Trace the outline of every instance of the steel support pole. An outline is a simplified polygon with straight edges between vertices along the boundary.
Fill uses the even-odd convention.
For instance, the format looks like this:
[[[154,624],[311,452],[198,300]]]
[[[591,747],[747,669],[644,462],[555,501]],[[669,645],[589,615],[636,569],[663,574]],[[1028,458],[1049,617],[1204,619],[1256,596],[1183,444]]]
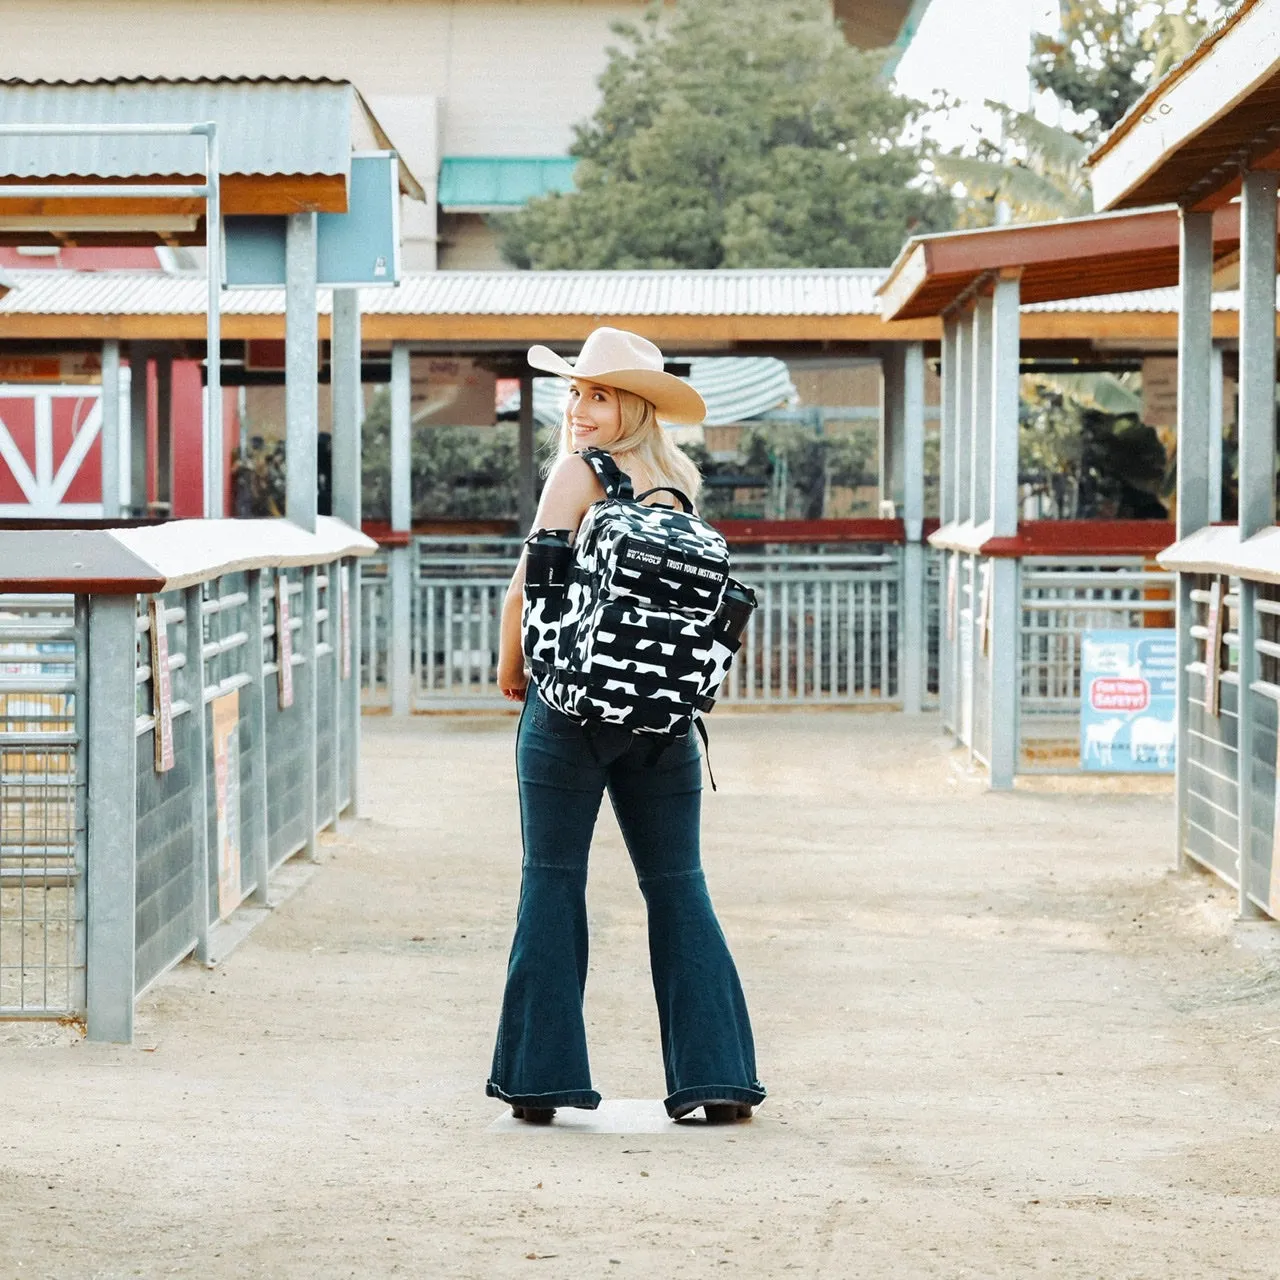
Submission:
[[[392,715],[407,716],[411,711],[411,633],[413,547],[410,539],[392,547],[389,553],[389,567],[391,602],[390,648],[388,670]],[[391,525],[393,533],[407,535],[411,532],[410,471],[411,465],[410,431],[411,395],[409,348],[402,343],[392,347],[390,447],[391,481]]]
[[[303,791],[303,810],[305,817],[306,842],[303,853],[308,860],[316,860],[318,817],[317,809],[318,739],[318,711],[319,677],[317,650],[318,639],[317,612],[317,566],[310,565],[303,568],[301,647],[307,673],[305,693],[300,705],[303,715],[302,731],[304,736],[306,766]]]
[[[224,474],[224,412],[221,378],[221,349],[222,225],[220,184],[220,150],[216,124],[207,124],[207,186],[206,211],[207,309],[206,396],[205,425],[203,436],[204,487],[204,514],[210,518],[222,518],[226,511],[226,478]]]
[[[143,344],[133,343],[130,348],[129,439],[130,473],[130,503],[132,514],[140,516],[147,514],[148,500],[147,468],[148,454],[148,366],[150,358],[149,349]]]
[[[959,316],[957,332],[955,408],[955,467],[954,471],[955,491],[953,519],[961,523],[973,520],[972,499],[972,447],[974,320],[974,313],[972,309]]]
[[[1212,384],[1213,380],[1212,311],[1213,238],[1211,213],[1182,210],[1180,217],[1180,284],[1178,342],[1178,385],[1176,535],[1181,540],[1209,523],[1213,482],[1212,453]],[[1189,664],[1196,659],[1196,644],[1190,632],[1196,617],[1191,597],[1194,577],[1180,573],[1176,601],[1175,865],[1185,866],[1188,746]],[[1218,483],[1219,503],[1221,487],[1221,421],[1219,417]],[[1217,362],[1220,376],[1222,354],[1218,351]]]
[[[122,515],[120,458],[121,434],[120,391],[120,353],[118,340],[104,340],[102,350],[101,419],[100,436],[103,516],[107,519],[117,519]]]
[[[1013,275],[997,279],[992,299],[988,399],[990,414],[989,462],[985,501],[994,537],[1009,537],[1017,534],[1019,499],[1018,464],[1019,435],[1020,279]],[[991,562],[989,637],[990,661],[989,706],[990,742],[989,779],[992,790],[1012,789],[1017,768],[1019,735],[1021,615],[1019,560],[1011,557],[994,557]]]
[[[991,470],[993,425],[992,420],[992,360],[993,300],[989,295],[978,298],[974,308],[972,326],[973,355],[972,378],[970,505],[971,518],[976,525],[990,519]]]
[[[894,515],[899,517],[904,503],[905,432],[905,386],[906,376],[904,344],[894,343],[883,349],[880,362],[880,427],[878,445],[878,509],[882,515],[887,512],[887,504],[892,504]]]
[[[361,369],[362,349],[359,295],[357,290],[334,290],[331,362],[333,373],[334,456],[334,515],[359,531],[362,521],[362,432],[364,403]],[[338,673],[339,701],[339,724],[347,742],[348,787],[352,817],[358,814],[359,780],[361,747],[360,658],[361,612],[360,559],[353,557],[349,565],[347,613],[353,654],[351,677],[344,684],[341,679],[341,616],[334,632],[339,641],[335,669]],[[340,592],[331,592],[331,598],[341,606]]]
[[[1221,522],[1223,507],[1222,497],[1224,436],[1225,426],[1225,387],[1224,354],[1222,346],[1214,342],[1211,353],[1209,419],[1209,523]]]
[[[186,659],[184,683],[191,719],[191,764],[192,784],[190,788],[192,828],[192,875],[193,931],[195,939],[195,957],[199,963],[208,964],[210,959],[209,940],[210,909],[209,886],[209,864],[210,852],[206,780],[208,775],[209,739],[205,710],[205,667],[203,653],[204,634],[201,585],[197,584],[184,590]]]
[[[157,395],[157,448],[156,471],[156,500],[167,515],[172,515],[173,482],[172,449],[172,354],[168,349],[156,354],[155,360]]]
[[[956,452],[957,356],[959,340],[959,324],[954,314],[944,317],[941,350],[941,397],[939,513],[942,526],[949,526],[956,518]],[[950,600],[948,585],[959,573],[959,559],[956,553],[948,550],[943,553],[942,578],[940,585],[940,661],[939,666],[940,700],[943,726],[955,734],[958,729],[957,693],[958,683],[957,659],[958,649],[953,629],[955,602]]]
[[[317,512],[317,454],[318,408],[317,373],[318,338],[316,239],[316,214],[289,214],[286,224],[286,515],[290,521],[309,532],[315,532]]]
[[[525,372],[520,378],[520,400],[518,438],[518,527],[523,535],[531,530],[536,513],[537,497],[537,475],[535,422],[533,408],[533,376]]]
[[[129,1043],[133,1034],[136,939],[136,775],[138,751],[135,732],[136,596],[92,596],[89,603],[88,736],[86,955],[87,1036],[94,1040]]]
[[[256,759],[250,773],[253,780],[245,799],[247,809],[252,818],[254,838],[250,856],[250,870],[256,885],[251,900],[256,906],[269,907],[269,831],[267,774],[268,758],[265,669],[266,660],[263,624],[262,569],[252,569],[247,572],[247,630],[246,660],[249,683],[244,690],[245,716],[252,726],[252,737],[257,743]]]
[[[925,371],[923,343],[911,342],[899,347],[899,394],[901,413],[901,474],[902,510],[906,538],[903,561],[903,638],[900,676],[901,694],[904,712],[915,715],[922,710],[927,658],[927,640],[924,612],[925,576],[925,549],[923,544],[924,486],[924,392]]]
[[[1277,172],[1259,171],[1245,174],[1242,195],[1240,306],[1239,534],[1242,541],[1273,525],[1275,513],[1276,238],[1277,224]],[[1238,803],[1239,817],[1239,914],[1247,918],[1260,914],[1250,898],[1250,856],[1256,797],[1252,780],[1256,718],[1252,686],[1258,677],[1258,655],[1255,646],[1257,583],[1243,576],[1240,580],[1239,637]]]

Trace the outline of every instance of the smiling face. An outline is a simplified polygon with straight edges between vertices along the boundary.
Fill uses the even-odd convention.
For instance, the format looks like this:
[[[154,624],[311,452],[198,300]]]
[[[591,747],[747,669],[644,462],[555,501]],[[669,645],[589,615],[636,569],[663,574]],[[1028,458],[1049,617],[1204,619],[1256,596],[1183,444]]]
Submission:
[[[619,394],[614,388],[575,378],[571,380],[566,415],[574,449],[579,450],[592,447],[606,449],[622,435],[621,408]]]

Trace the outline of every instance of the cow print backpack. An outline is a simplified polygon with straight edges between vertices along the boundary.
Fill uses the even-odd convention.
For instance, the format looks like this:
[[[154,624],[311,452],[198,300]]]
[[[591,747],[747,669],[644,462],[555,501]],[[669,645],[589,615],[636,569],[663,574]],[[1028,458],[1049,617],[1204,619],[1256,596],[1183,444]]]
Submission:
[[[687,495],[664,486],[633,497],[632,484],[605,450],[591,449],[582,452],[607,494],[588,509],[572,549],[567,531],[538,530],[528,539],[522,645],[540,696],[549,706],[586,725],[610,724],[663,739],[655,747],[685,737],[694,725],[706,740],[700,716],[712,708],[756,601],[751,590],[729,576],[729,553],[723,536],[697,516]],[[680,506],[643,506],[643,499],[660,492],[671,495]]]

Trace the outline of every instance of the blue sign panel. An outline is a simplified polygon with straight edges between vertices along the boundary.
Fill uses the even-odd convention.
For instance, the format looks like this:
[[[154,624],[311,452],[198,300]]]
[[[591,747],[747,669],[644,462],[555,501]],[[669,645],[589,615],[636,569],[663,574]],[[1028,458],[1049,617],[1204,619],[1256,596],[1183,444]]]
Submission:
[[[400,277],[400,246],[398,161],[394,152],[352,155],[347,212],[317,214],[317,280],[321,287],[373,287],[398,285]],[[224,218],[224,281],[227,288],[284,286],[286,266],[286,219],[282,216],[231,216]]]
[[[1174,769],[1176,741],[1176,632],[1171,629],[1136,629],[1085,631],[1081,651],[1081,767],[1087,771],[1116,772],[1170,772]]]

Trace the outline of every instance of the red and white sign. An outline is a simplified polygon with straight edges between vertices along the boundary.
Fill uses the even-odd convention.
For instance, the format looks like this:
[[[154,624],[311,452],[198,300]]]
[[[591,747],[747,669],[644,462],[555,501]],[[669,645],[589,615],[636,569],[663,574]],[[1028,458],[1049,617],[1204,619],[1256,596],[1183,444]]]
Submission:
[[[1151,695],[1150,683],[1143,677],[1096,677],[1090,685],[1090,702],[1093,709],[1103,711],[1141,712],[1149,707]]]
[[[173,769],[175,761],[173,734],[172,688],[165,607],[163,601],[153,597],[149,602],[155,757],[155,770],[162,773]]]
[[[276,579],[276,616],[278,705],[282,710],[293,704],[294,697],[292,667],[293,650],[288,598],[289,594],[289,582],[286,574],[278,573]]]

